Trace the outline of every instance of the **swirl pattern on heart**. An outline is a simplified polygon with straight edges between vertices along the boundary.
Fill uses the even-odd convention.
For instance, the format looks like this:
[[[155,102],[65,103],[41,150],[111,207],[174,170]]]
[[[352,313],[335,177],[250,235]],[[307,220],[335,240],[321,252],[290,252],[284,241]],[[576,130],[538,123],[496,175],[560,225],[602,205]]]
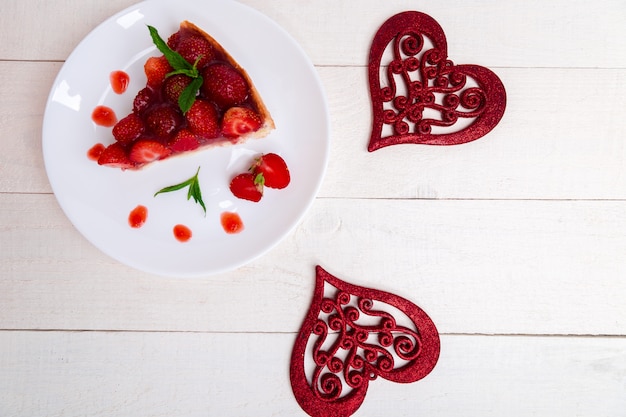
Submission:
[[[498,124],[504,113],[506,105],[506,94],[502,82],[490,69],[475,65],[456,65],[447,57],[447,42],[443,31],[437,22],[428,15],[418,12],[403,12],[388,19],[377,32],[372,43],[369,61],[369,80],[373,111],[373,123],[368,150],[373,151],[382,147],[402,143],[414,143],[436,145],[455,145],[475,140],[487,134]],[[382,61],[384,57],[390,60],[385,66]]]
[[[292,353],[290,373],[293,392],[300,406],[311,416],[350,416],[362,405],[370,382],[379,376],[390,381],[405,383],[417,381],[430,373],[438,360],[440,345],[438,333],[434,324],[424,311],[409,301],[394,294],[349,284],[333,276],[319,266],[316,270],[316,282],[313,300],[298,336]],[[402,319],[407,324],[399,324]]]

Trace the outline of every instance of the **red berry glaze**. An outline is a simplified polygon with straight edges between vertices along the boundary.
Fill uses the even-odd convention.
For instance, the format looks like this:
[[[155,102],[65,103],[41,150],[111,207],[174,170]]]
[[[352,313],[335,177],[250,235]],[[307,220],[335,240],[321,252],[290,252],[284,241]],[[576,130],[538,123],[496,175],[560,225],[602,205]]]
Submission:
[[[135,113],[142,114],[145,110],[149,108],[154,101],[154,93],[150,88],[146,87],[139,91],[135,97],[133,103],[133,112]]]
[[[198,136],[192,132],[187,129],[182,129],[169,141],[168,146],[171,151],[176,153],[181,152],[190,151],[196,149],[200,146],[200,142]]]
[[[205,68],[202,73],[204,81],[201,88],[204,95],[210,100],[214,102],[220,107],[227,108],[243,103],[247,97],[249,92],[249,88],[247,82],[240,72],[233,67],[224,63],[216,63]]]
[[[122,119],[112,128],[112,133],[117,142],[128,143],[140,137],[145,132],[145,125],[142,119],[136,113],[132,113]]]
[[[176,224],[173,229],[173,233],[176,239],[181,242],[186,242],[190,240],[192,236],[192,232],[190,228],[186,226],[181,224]]]
[[[242,220],[238,213],[232,212],[223,212],[220,216],[220,221],[223,228],[226,233],[231,234],[235,234],[239,233],[244,229],[244,225]]]
[[[200,36],[193,34],[188,34],[185,36],[181,36],[178,42],[177,48],[174,49],[192,65],[199,59],[197,66],[198,68],[202,68],[211,61],[215,59],[216,53],[212,45],[207,40]]]
[[[179,111],[174,107],[170,105],[163,105],[150,110],[146,114],[145,122],[148,130],[158,137],[162,138],[166,138],[174,134],[177,129],[182,123],[182,117]]]
[[[181,74],[177,74],[166,78],[163,84],[163,94],[166,99],[174,105],[178,105],[178,100],[181,94],[186,87],[192,82],[191,78],[185,75]]]
[[[93,121],[98,125],[105,127],[110,127],[114,126],[117,122],[117,117],[113,109],[109,107],[101,105],[97,105],[94,109],[91,116]]]
[[[105,148],[105,146],[101,143],[97,143],[94,145],[88,150],[87,155],[88,158],[93,161],[98,161],[98,160]]]
[[[186,114],[186,119],[190,130],[194,133],[206,139],[216,138],[219,134],[220,130],[217,111],[211,103],[205,100],[197,99]]]
[[[110,73],[110,83],[113,91],[117,94],[121,94],[125,92],[129,84],[130,80],[129,76],[125,71],[117,70]]]
[[[135,228],[139,228],[143,226],[147,220],[148,210],[145,206],[141,205],[137,205],[129,214],[128,220],[130,227]]]
[[[103,165],[135,170],[152,161],[164,159],[170,156],[220,144],[240,143],[262,127],[264,136],[274,127],[274,123],[262,100],[247,74],[216,40],[191,23],[181,22],[180,29],[167,39],[168,46],[179,53],[189,64],[196,65],[198,77],[193,79],[193,70],[178,63],[174,69],[164,55],[148,57],[144,65],[146,86],[138,91],[132,100],[132,111],[119,121],[112,109],[98,108],[92,117],[99,125],[113,127],[112,134],[118,145],[103,153],[106,157],[94,156]],[[198,89],[193,96],[186,95],[180,99],[183,92],[188,93],[191,82]],[[120,91],[126,87],[111,87]],[[111,73],[111,86],[115,82]]]

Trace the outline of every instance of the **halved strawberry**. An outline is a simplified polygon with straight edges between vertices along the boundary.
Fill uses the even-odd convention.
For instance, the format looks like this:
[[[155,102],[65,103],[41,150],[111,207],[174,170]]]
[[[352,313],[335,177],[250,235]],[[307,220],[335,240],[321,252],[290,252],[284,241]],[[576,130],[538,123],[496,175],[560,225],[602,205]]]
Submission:
[[[169,148],[174,152],[181,152],[193,150],[199,147],[200,144],[197,135],[196,135],[187,129],[181,129],[168,144]]]
[[[241,103],[246,99],[249,93],[249,88],[247,82],[240,72],[230,65],[223,63],[218,63],[209,66],[202,71],[203,82],[201,89],[207,98],[213,101],[219,106],[223,108],[228,108]]]
[[[116,142],[104,148],[98,159],[98,165],[106,165],[112,167],[120,168],[123,170],[134,166],[133,162],[130,160],[123,146],[120,143]]]
[[[211,139],[217,137],[220,131],[217,111],[212,103],[198,98],[193,104],[185,116],[187,120],[189,128],[192,132],[206,139]]]
[[[236,138],[247,133],[253,132],[257,130],[261,127],[262,123],[260,116],[253,110],[245,107],[232,107],[227,110],[223,117],[221,129],[224,136],[228,138]]]
[[[112,132],[115,139],[120,142],[127,143],[139,138],[145,132],[145,126],[143,120],[135,113],[130,113],[129,115],[123,118],[113,127]]]
[[[263,193],[263,180],[262,176],[256,176],[251,173],[243,173],[234,177],[231,181],[229,187],[231,191],[236,197],[256,202],[261,200]]]
[[[134,143],[129,153],[130,160],[137,163],[146,163],[167,157],[172,152],[159,142],[152,140],[141,140]]]
[[[252,166],[250,171],[255,175],[262,174],[264,178],[264,185],[271,188],[281,189],[286,187],[290,182],[290,173],[286,163],[282,157],[274,153],[267,153],[258,158]]]
[[[149,57],[144,65],[144,71],[146,75],[148,85],[153,87],[157,87],[161,85],[165,79],[166,75],[167,74],[172,71],[172,68],[167,60],[163,55],[158,57]]]

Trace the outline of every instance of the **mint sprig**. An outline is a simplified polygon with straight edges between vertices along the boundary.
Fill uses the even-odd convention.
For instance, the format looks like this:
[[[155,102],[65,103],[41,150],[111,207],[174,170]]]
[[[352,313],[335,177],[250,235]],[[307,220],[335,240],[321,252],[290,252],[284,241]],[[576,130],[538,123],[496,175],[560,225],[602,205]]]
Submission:
[[[147,25],[153,42],[157,48],[165,57],[173,69],[166,77],[178,74],[182,74],[192,78],[192,82],[185,88],[179,97],[178,102],[180,108],[184,115],[190,109],[194,102],[197,94],[203,82],[202,77],[197,69],[197,65],[201,57],[196,60],[193,65],[191,64],[177,52],[171,49],[167,44],[160,36],[158,32],[154,27]]]
[[[188,187],[187,200],[189,200],[193,197],[194,201],[199,204],[203,209],[206,217],[206,208],[204,203],[202,199],[202,196],[199,184],[198,175],[200,168],[199,166],[195,175],[184,182],[163,188],[155,193],[154,196],[155,198],[158,194],[165,193],[175,191]]]

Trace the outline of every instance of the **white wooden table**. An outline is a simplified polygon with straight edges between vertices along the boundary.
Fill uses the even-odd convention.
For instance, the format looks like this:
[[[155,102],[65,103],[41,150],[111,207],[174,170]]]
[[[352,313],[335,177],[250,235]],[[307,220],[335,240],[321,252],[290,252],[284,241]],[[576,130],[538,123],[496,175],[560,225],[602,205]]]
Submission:
[[[87,242],[64,216],[51,190],[43,165],[41,134],[44,105],[53,80],[70,52],[91,29],[135,0],[3,0],[0,18],[0,129],[3,135],[0,156],[0,416],[304,416],[290,391],[288,362],[293,342],[311,298],[316,263],[350,282],[393,292],[411,300],[428,312],[441,332],[442,354],[434,371],[421,382],[403,385],[374,380],[358,416],[626,416],[626,4],[622,0],[576,1],[462,1],[426,2],[391,0],[241,0],[279,23],[299,42],[316,66],[328,97],[332,127],[330,162],[321,191],[301,224],[273,251],[237,271],[199,279],[168,279],[139,272],[114,261]],[[371,120],[366,67],[370,42],[378,27],[391,15],[406,10],[418,10],[433,16],[445,29],[453,62],[486,65],[499,75],[507,88],[508,104],[504,118],[492,133],[480,140],[456,147],[398,146],[366,152]]]

